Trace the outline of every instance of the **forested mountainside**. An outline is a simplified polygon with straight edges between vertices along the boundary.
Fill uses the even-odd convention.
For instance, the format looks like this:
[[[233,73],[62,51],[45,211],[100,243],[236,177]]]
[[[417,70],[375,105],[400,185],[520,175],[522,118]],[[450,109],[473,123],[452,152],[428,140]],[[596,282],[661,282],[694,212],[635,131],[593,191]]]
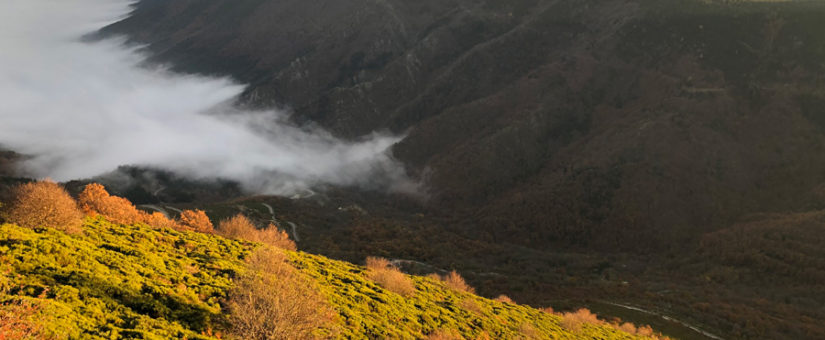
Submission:
[[[825,3],[818,1],[487,0],[438,0],[248,1],[142,0],[129,17],[103,30],[104,34],[124,34],[133,42],[145,45],[154,62],[163,62],[182,72],[228,75],[250,85],[240,102],[249,107],[287,107],[298,124],[319,124],[341,137],[356,139],[377,129],[407,135],[392,152],[428,190],[427,202],[419,203],[374,194],[332,190],[308,200],[256,199],[218,204],[209,209],[230,210],[263,200],[306,232],[299,247],[338,258],[362,258],[366,253],[408,258],[443,268],[472,268],[469,278],[486,295],[503,286],[515,299],[537,305],[550,301],[610,309],[603,301],[643,306],[728,338],[823,338],[821,276],[824,255],[817,246],[824,233],[819,215],[825,201],[825,124],[823,81],[825,53]],[[181,200],[197,207],[196,196]]]
[[[425,181],[432,197],[430,207],[462,212],[473,224],[501,232],[494,236],[537,246],[553,242],[597,245],[601,248],[663,248],[727,225],[746,213],[821,207],[825,162],[822,156],[822,77],[825,40],[821,19],[825,6],[820,1],[781,3],[671,1],[365,1],[211,1],[147,1],[140,2],[132,16],[106,30],[129,35],[134,41],[148,44],[156,60],[173,62],[182,71],[230,75],[250,85],[244,100],[254,106],[290,106],[297,121],[314,121],[342,136],[356,137],[383,128],[409,136],[395,148],[395,155]]]

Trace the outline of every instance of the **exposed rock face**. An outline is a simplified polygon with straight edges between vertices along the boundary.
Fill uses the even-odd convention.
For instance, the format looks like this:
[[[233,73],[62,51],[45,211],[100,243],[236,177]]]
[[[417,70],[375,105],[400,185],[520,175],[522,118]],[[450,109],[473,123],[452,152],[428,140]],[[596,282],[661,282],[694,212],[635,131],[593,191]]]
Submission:
[[[182,71],[231,75],[251,85],[244,97],[246,103],[259,106],[286,105],[294,110],[296,121],[315,121],[341,136],[354,137],[382,129],[409,134],[394,150],[411,171],[426,179],[432,195],[431,207],[460,215],[484,237],[502,239],[538,247],[555,244],[595,246],[601,249],[648,249],[675,244],[727,225],[747,213],[821,207],[825,170],[825,105],[824,79],[825,39],[822,35],[825,6],[815,3],[751,4],[713,4],[690,1],[434,0],[409,1],[391,0],[212,0],[144,0],[138,4],[133,16],[106,29],[110,33],[128,33],[136,42],[147,43],[158,61],[172,61]]]

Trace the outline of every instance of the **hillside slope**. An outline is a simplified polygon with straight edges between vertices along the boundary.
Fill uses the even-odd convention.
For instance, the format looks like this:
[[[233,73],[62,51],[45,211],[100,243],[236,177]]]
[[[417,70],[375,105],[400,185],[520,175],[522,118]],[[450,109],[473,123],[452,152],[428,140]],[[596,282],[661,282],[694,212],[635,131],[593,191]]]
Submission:
[[[600,249],[647,252],[683,245],[750,213],[820,206],[825,178],[822,77],[825,40],[821,34],[825,3],[818,1],[765,2],[670,0],[565,1],[561,0],[343,1],[245,1],[243,5],[227,0],[209,2],[141,0],[132,16],[104,30],[109,33],[122,33],[147,46],[156,61],[170,62],[180,71],[230,75],[250,85],[243,103],[255,106],[289,106],[297,122],[314,121],[342,136],[354,137],[385,128],[409,136],[395,148],[395,155],[426,181],[431,194],[430,212],[460,216],[458,225],[482,230],[494,238],[534,247],[582,245]]]
[[[151,339],[185,338],[192,339],[215,339],[227,327],[224,301],[235,277],[245,270],[244,259],[259,245],[229,240],[211,235],[152,228],[145,225],[118,225],[99,219],[87,219],[82,235],[71,235],[51,229],[33,230],[5,224],[0,229],[0,319],[18,305],[36,306],[30,313],[19,315],[42,328],[42,333],[60,339],[105,339],[118,338]],[[339,338],[381,338],[404,339],[422,338],[438,330],[454,331],[468,338],[529,339],[629,339],[638,338],[605,325],[585,324],[578,330],[562,327],[562,317],[524,306],[490,300],[466,293],[453,291],[434,279],[414,277],[415,295],[407,298],[382,288],[366,276],[365,268],[304,253],[288,252],[289,256],[300,272],[312,278],[337,314],[335,336]]]
[[[562,301],[578,307],[595,299],[638,306],[693,324],[726,338],[779,338],[822,339],[824,334],[820,272],[825,255],[815,245],[825,234],[817,219],[800,212],[821,210],[825,201],[825,90],[824,2],[814,1],[585,0],[313,1],[250,0],[239,7],[235,1],[142,0],[131,17],[105,30],[147,45],[153,61],[170,62],[180,71],[229,75],[251,85],[241,103],[254,106],[288,106],[297,122],[314,121],[341,136],[354,137],[381,128],[408,135],[393,151],[430,188],[431,198],[424,207],[374,194],[330,192],[304,200],[267,199],[282,219],[299,224],[302,249],[355,261],[374,254],[417,261],[436,268],[465,270],[468,279],[489,297],[505,291],[517,300],[539,305]],[[237,201],[224,204],[235,212]],[[264,209],[252,201],[250,209]]]

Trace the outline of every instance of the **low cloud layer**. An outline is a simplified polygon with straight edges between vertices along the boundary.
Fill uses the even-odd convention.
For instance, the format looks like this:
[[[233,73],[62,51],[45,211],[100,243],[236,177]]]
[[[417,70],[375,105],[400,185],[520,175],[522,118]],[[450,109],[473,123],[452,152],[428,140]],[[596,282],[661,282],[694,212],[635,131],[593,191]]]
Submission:
[[[249,190],[261,193],[288,194],[319,184],[377,186],[388,188],[408,185],[403,170],[388,154],[387,149],[400,138],[375,134],[355,143],[338,140],[321,130],[300,128],[290,125],[282,112],[242,112],[229,106],[244,88],[227,79],[186,76],[138,66],[144,57],[116,39],[90,43],[80,41],[82,36],[128,14],[130,0],[1,0],[0,7],[0,146],[30,156],[21,169],[31,176],[65,180],[87,178],[111,171],[121,165],[138,165],[168,170],[197,178],[219,177],[239,181]]]

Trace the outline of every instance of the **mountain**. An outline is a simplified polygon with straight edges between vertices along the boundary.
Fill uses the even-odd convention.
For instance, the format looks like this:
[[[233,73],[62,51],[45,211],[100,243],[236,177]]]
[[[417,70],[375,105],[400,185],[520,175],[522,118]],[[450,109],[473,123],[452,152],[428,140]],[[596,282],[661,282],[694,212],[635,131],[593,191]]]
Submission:
[[[129,17],[103,30],[104,34],[122,34],[144,47],[153,62],[167,63],[180,72],[227,75],[249,85],[239,105],[287,108],[296,124],[319,124],[338,136],[353,139],[379,129],[407,136],[392,152],[428,189],[427,201],[337,188],[308,199],[256,198],[206,206],[214,213],[274,205],[277,216],[297,224],[302,234],[301,249],[353,261],[369,254],[412,260],[440,268],[469,270],[468,279],[486,296],[505,290],[518,301],[599,308],[638,319],[661,315],[728,338],[825,338],[820,277],[824,257],[815,243],[825,234],[820,222],[825,181],[823,79],[825,2],[815,1],[582,0],[460,0],[407,2],[395,0],[290,1],[258,0],[234,1],[142,0]],[[645,313],[616,308],[616,303],[649,311]],[[179,204],[198,206],[196,196]],[[689,332],[684,337],[708,338]]]
[[[382,128],[408,135],[393,151],[411,172],[424,179],[431,196],[429,209],[456,215],[497,237],[536,247],[577,244],[624,250],[662,250],[726,226],[748,213],[819,207],[824,178],[821,79],[825,39],[818,33],[824,8],[821,2],[789,2],[777,3],[672,1],[422,1],[418,2],[351,0],[333,3],[326,1],[209,1],[140,1],[131,17],[104,30],[109,33],[122,33],[147,46],[156,61],[170,62],[180,71],[232,76],[250,86],[242,101],[253,106],[289,106],[297,122],[314,122],[350,139]]]

